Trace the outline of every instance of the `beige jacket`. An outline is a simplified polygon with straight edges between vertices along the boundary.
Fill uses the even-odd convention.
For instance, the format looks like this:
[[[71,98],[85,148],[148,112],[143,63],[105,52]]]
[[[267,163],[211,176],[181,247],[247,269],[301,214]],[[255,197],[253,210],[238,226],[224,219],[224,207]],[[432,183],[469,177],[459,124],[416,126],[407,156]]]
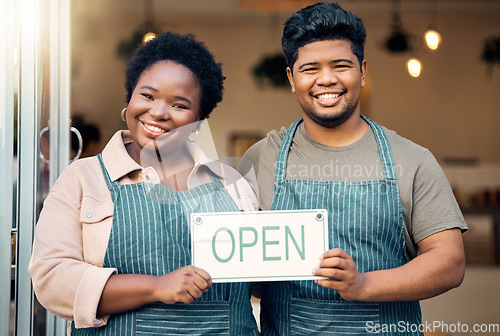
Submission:
[[[109,277],[118,270],[111,268],[102,268],[112,223],[114,206],[97,157],[92,157],[75,161],[65,169],[53,187],[45,201],[35,231],[33,251],[29,269],[38,300],[47,309],[57,316],[69,320],[74,320],[77,328],[90,327],[98,327],[106,324],[108,317],[96,318],[96,312],[102,291]],[[188,187],[192,188],[211,181],[206,169],[219,176],[233,199],[241,210],[258,210],[257,199],[251,188],[235,169],[216,161],[210,161],[197,145],[188,143],[188,152],[193,158],[195,165],[188,178]],[[129,131],[119,131],[112,138],[103,150],[102,159],[111,179],[122,184],[146,182],[160,183],[157,172],[152,168],[144,168],[139,165],[128,155],[125,144],[132,141]]]

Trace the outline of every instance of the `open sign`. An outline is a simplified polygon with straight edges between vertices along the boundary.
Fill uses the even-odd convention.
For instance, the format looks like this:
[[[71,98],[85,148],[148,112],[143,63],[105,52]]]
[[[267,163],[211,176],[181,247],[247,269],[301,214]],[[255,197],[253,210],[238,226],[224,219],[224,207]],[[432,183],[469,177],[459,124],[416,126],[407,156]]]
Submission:
[[[211,275],[213,282],[256,281],[305,280],[321,278],[312,274],[312,270],[319,264],[319,256],[329,248],[327,234],[328,226],[327,211],[323,209],[312,210],[290,210],[249,212],[193,213],[191,219],[192,264],[205,270]]]

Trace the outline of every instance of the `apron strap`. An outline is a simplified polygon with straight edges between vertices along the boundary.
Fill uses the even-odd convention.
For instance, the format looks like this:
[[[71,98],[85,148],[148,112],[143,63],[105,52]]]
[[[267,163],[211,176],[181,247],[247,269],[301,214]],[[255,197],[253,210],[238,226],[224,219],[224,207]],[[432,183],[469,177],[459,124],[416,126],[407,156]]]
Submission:
[[[102,155],[101,153],[97,155],[101,168],[103,172],[104,177],[109,190],[110,190],[120,184],[116,181],[112,181],[106,168],[103,162]]]
[[[298,125],[302,122],[302,118],[300,118],[291,125],[286,134],[280,147],[277,160],[275,176],[275,188],[277,187],[277,183],[280,183],[285,180],[286,177],[287,163],[289,148],[293,139],[294,135]]]
[[[224,184],[222,182],[220,178],[213,173],[209,171],[208,173],[212,181],[215,185],[217,189],[224,189],[226,188]]]
[[[379,148],[379,153],[381,157],[381,161],[384,171],[385,180],[397,181],[391,149],[385,133],[380,125],[363,115],[360,116],[369,124],[372,129]],[[293,140],[294,135],[298,126],[302,120],[302,118],[293,123],[287,132],[280,147],[277,160],[275,175],[275,190],[277,185],[284,181],[286,177],[287,160],[290,146]]]
[[[395,181],[397,180],[395,170],[394,163],[391,150],[390,145],[384,132],[381,126],[364,115],[360,115],[369,125],[372,129],[377,143],[378,144],[381,161],[384,171],[384,175],[387,180]]]

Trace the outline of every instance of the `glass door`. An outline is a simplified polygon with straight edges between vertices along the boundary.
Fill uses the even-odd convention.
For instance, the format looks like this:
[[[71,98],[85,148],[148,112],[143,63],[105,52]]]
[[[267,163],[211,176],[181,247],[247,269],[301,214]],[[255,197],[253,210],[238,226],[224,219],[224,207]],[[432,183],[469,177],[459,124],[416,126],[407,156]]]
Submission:
[[[16,85],[15,78],[15,69],[17,65],[17,50],[15,45],[16,25],[15,15],[16,7],[12,1],[1,1],[0,6],[0,44],[2,52],[0,52],[0,167],[0,212],[0,334],[9,335],[11,323],[11,299],[13,298],[12,283],[14,276],[13,268],[15,252],[11,249],[15,241],[14,210],[14,201],[15,181],[13,168],[15,131],[14,125]]]
[[[46,312],[37,302],[33,294],[31,280],[28,270],[34,229],[42,203],[56,178],[69,161],[70,122],[69,117],[69,27],[69,0],[15,0],[0,2],[0,44],[2,48],[0,59],[0,159],[2,163],[0,173],[0,226],[0,335],[65,335],[65,321],[56,318]]]

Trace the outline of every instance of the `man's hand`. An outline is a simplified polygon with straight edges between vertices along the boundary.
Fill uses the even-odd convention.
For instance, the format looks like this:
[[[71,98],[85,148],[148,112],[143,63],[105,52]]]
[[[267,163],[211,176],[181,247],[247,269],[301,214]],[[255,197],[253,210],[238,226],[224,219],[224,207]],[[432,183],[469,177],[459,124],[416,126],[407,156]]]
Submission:
[[[359,272],[355,263],[350,255],[340,248],[335,248],[326,252],[320,256],[320,260],[319,267],[313,270],[313,274],[315,275],[328,277],[330,279],[321,279],[315,280],[315,283],[321,286],[332,289],[337,290],[344,300],[359,300],[365,283],[365,278],[364,274]]]
[[[443,293],[450,289],[460,285],[465,274],[465,257],[460,229],[449,229],[434,234],[418,242],[419,255],[400,267],[380,270],[363,273],[359,272],[352,258],[344,251],[338,248],[327,251],[323,254],[318,268],[313,270],[313,274],[330,278],[328,279],[315,281],[318,285],[337,290],[344,299],[349,300],[382,302],[387,301],[410,301],[427,299]]]

